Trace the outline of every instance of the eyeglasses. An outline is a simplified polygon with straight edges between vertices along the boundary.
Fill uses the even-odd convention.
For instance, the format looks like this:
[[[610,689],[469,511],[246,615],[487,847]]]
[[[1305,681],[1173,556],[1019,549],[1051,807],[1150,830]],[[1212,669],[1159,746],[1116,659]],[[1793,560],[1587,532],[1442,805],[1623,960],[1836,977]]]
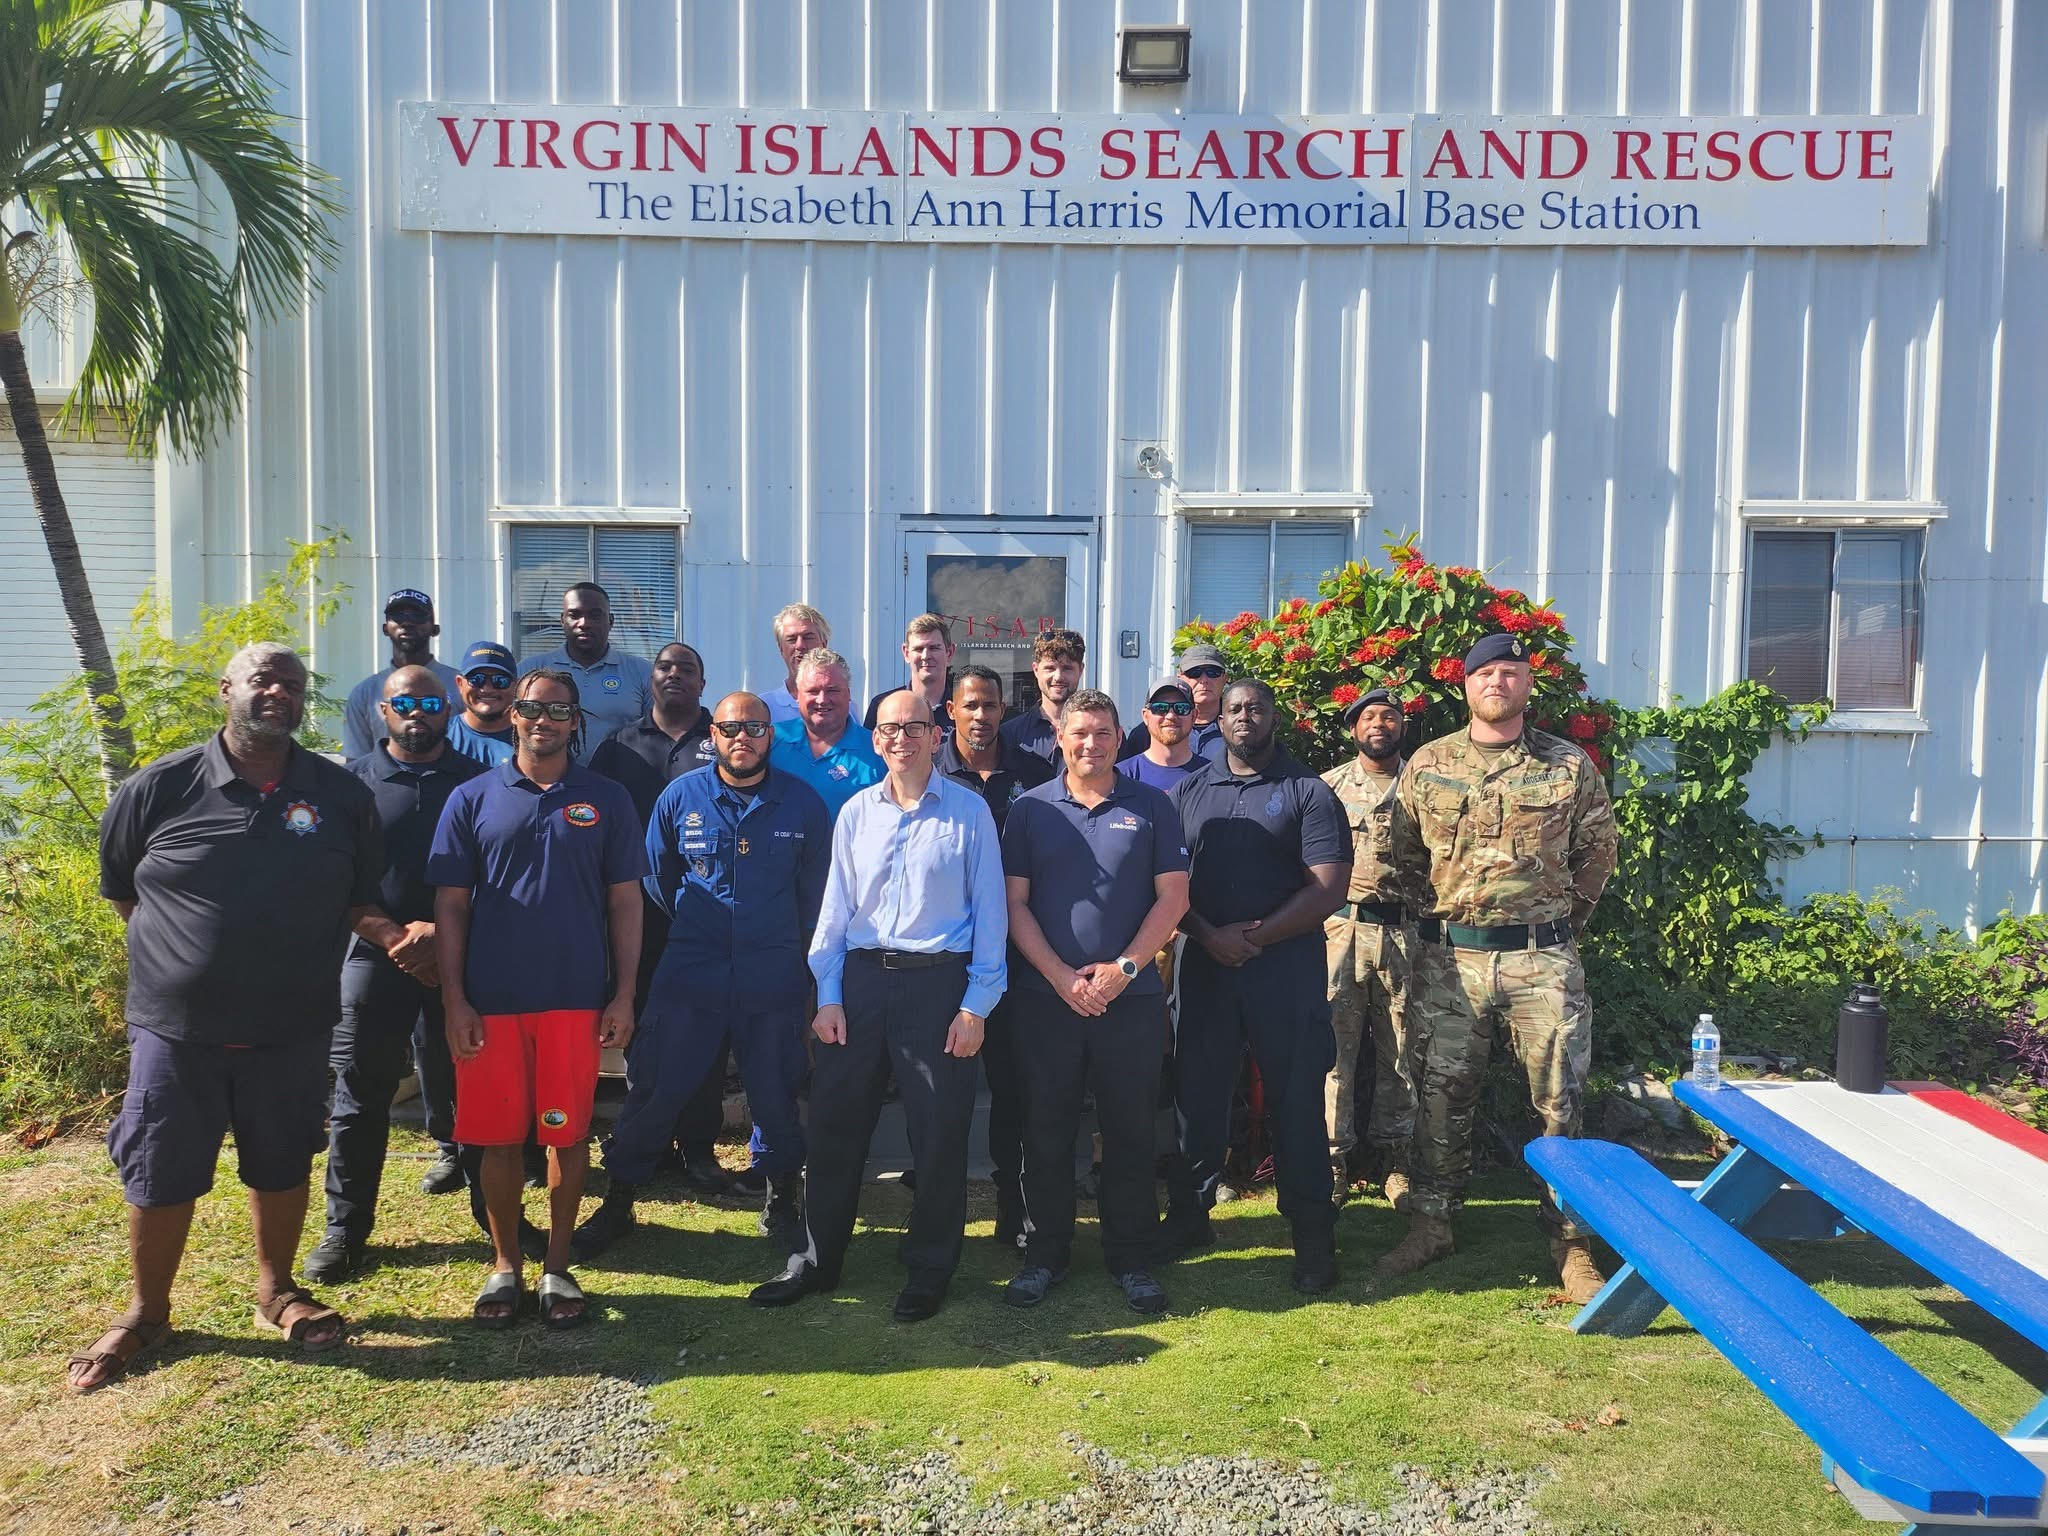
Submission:
[[[574,719],[579,708],[573,703],[522,699],[511,704],[511,711],[518,718],[529,721],[536,721],[544,717],[559,723],[566,723]]]
[[[408,694],[401,694],[384,701],[386,707],[397,716],[407,717],[417,711],[430,717],[440,715],[447,707],[447,702],[444,698],[436,696],[421,697]]]
[[[1225,674],[1223,667],[1207,664],[1183,669],[1182,676],[1190,679],[1209,680],[1220,680]]]
[[[904,722],[887,722],[876,725],[874,736],[886,741],[892,741],[900,737],[913,741],[922,740],[932,729],[930,722],[920,721]]]
[[[1149,701],[1145,707],[1147,712],[1156,715],[1186,716],[1192,713],[1193,704],[1184,700]]]
[[[491,669],[476,669],[464,675],[466,679],[472,686],[501,689],[510,687],[514,679],[509,672]]]
[[[767,735],[771,728],[770,723],[756,720],[734,721],[713,721],[713,729],[730,741],[743,734],[750,738],[758,739]]]

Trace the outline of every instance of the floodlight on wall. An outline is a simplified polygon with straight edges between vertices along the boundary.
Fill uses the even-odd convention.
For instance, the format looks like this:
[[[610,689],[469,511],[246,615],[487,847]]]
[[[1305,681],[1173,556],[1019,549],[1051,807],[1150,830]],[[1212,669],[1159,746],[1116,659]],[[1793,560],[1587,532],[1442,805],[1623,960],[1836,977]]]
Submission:
[[[1144,26],[1128,25],[1120,28],[1118,77],[1123,83],[1137,85],[1158,85],[1187,82],[1190,73],[1191,28],[1183,23]]]

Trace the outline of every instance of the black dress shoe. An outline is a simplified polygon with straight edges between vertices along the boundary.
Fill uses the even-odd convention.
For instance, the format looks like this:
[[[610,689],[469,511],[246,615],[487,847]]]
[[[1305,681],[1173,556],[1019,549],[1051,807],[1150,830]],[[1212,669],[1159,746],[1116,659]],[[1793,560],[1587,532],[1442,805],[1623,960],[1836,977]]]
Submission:
[[[750,1304],[763,1307],[779,1307],[793,1304],[809,1294],[832,1290],[837,1280],[823,1277],[817,1267],[800,1255],[791,1255],[783,1273],[751,1290],[747,1298]]]
[[[723,1196],[728,1193],[732,1183],[731,1178],[715,1160],[703,1161],[685,1158],[683,1166],[683,1178],[686,1186],[697,1193],[711,1197]]]
[[[765,1195],[767,1187],[766,1171],[758,1167],[750,1167],[727,1179],[727,1189],[734,1194],[758,1198]]]
[[[1159,1229],[1157,1248],[1160,1257],[1168,1261],[1214,1246],[1216,1238],[1210,1218],[1206,1212],[1187,1213],[1170,1211]]]
[[[577,1228],[571,1240],[571,1252],[579,1262],[587,1262],[601,1254],[615,1242],[629,1233],[636,1224],[633,1207],[636,1193],[631,1186],[615,1183],[594,1213]]]
[[[363,1245],[350,1243],[341,1234],[329,1233],[308,1253],[303,1265],[303,1271],[307,1279],[317,1283],[332,1283],[349,1277],[359,1268],[363,1255]]]
[[[940,1310],[944,1299],[944,1290],[913,1282],[900,1291],[894,1303],[893,1314],[895,1320],[902,1322],[916,1322],[930,1318]]]
[[[460,1158],[452,1153],[442,1153],[424,1174],[419,1184],[420,1193],[437,1196],[453,1193],[462,1189],[466,1181]]]
[[[1297,1250],[1294,1264],[1292,1282],[1298,1292],[1311,1295],[1327,1292],[1335,1285],[1340,1275],[1335,1252],[1328,1245],[1311,1245]]]

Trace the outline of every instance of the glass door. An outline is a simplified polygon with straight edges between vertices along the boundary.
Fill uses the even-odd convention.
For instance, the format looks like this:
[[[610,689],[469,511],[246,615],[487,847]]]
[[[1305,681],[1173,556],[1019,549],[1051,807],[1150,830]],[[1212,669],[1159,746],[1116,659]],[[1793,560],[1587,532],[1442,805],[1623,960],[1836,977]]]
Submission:
[[[1008,714],[1036,706],[1039,695],[1031,671],[1033,641],[1040,632],[1065,627],[1079,632],[1090,647],[1085,677],[1094,679],[1099,669],[1092,632],[1094,556],[1088,531],[935,530],[919,527],[906,530],[904,617],[928,611],[947,616],[956,648],[955,667],[980,663],[1002,675]]]

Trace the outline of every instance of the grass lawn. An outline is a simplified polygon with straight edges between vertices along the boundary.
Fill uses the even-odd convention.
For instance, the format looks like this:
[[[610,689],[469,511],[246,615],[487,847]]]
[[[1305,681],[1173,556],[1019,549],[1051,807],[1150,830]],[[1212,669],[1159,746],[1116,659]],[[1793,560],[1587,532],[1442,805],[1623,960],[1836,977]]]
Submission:
[[[355,1324],[343,1349],[300,1362],[251,1328],[247,1210],[229,1164],[200,1210],[177,1297],[177,1337],[122,1386],[81,1401],[62,1393],[62,1359],[91,1340],[125,1300],[125,1225],[119,1189],[96,1141],[0,1158],[0,1531],[332,1529],[342,1519],[372,1531],[640,1532],[859,1529],[864,1470],[937,1449],[953,1456],[981,1495],[1017,1501],[1067,1492],[1084,1442],[1140,1464],[1200,1452],[1317,1460],[1346,1497],[1384,1501],[1396,1466],[1548,1468],[1539,1507],[1562,1532],[1796,1534],[1867,1529],[1822,1482],[1812,1447],[1690,1329],[1671,1316],[1635,1341],[1573,1337],[1551,1293],[1530,1183],[1512,1170],[1485,1176],[1460,1222],[1460,1254],[1398,1286],[1374,1282],[1370,1262],[1403,1228],[1383,1206],[1354,1203],[1339,1225],[1345,1278],[1331,1297],[1306,1304],[1289,1289],[1283,1225],[1267,1199],[1222,1208],[1220,1251],[1159,1271],[1175,1305],[1163,1319],[1136,1318],[1104,1280],[1088,1220],[1069,1280],[1035,1313],[1016,1313],[998,1300],[1014,1262],[997,1251],[982,1207],[946,1310],[914,1328],[890,1320],[905,1194],[871,1185],[842,1290],[781,1313],[748,1309],[743,1292],[776,1267],[748,1212],[684,1203],[665,1185],[641,1209],[646,1225],[582,1275],[601,1320],[578,1333],[479,1334],[466,1319],[484,1264],[461,1198],[416,1194],[428,1144],[397,1131],[371,1271],[321,1293]],[[1874,1242],[1780,1249],[1789,1263],[1990,1424],[2009,1424],[2048,1387],[2042,1355]],[[625,1477],[476,1467],[459,1452],[477,1426],[531,1409],[588,1413],[594,1436],[642,1436],[651,1457]]]

